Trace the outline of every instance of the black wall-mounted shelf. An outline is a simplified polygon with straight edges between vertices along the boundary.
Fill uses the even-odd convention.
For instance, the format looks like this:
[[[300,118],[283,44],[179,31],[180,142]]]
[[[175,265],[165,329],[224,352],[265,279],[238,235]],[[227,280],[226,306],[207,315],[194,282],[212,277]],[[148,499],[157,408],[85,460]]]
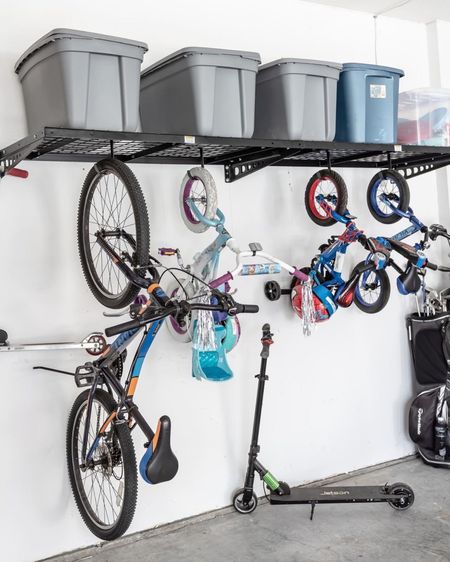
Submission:
[[[93,162],[113,156],[125,162],[142,163],[198,165],[224,165],[226,182],[233,182],[268,166],[322,167],[387,168],[402,171],[407,179],[450,165],[450,147],[413,146],[407,145],[301,141],[289,141],[191,136],[143,133],[133,133],[55,128],[46,127],[0,151],[0,176],[24,160],[64,161]]]

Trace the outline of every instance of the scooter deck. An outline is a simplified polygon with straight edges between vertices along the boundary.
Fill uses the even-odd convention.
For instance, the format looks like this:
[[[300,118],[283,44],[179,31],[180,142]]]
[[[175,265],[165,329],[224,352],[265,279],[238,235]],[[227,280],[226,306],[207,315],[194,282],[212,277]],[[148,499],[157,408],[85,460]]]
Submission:
[[[275,505],[292,504],[347,503],[360,503],[394,501],[399,499],[399,495],[387,493],[387,486],[382,486],[339,486],[333,487],[329,486],[296,488],[291,490],[290,494],[278,495],[273,492],[270,495],[270,503]]]

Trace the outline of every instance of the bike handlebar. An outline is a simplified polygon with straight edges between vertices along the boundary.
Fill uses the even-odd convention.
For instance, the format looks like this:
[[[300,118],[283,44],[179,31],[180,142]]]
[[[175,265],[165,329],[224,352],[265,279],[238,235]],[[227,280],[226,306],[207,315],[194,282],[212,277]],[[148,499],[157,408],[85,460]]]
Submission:
[[[173,306],[161,307],[156,310],[151,308],[141,316],[133,320],[106,328],[105,333],[107,337],[114,336],[124,332],[140,328],[145,325],[167,317],[176,313],[184,316],[188,315],[193,310],[201,310],[227,312],[231,316],[242,313],[255,313],[259,312],[259,305],[254,305],[240,304],[231,299],[227,294],[227,300],[233,302],[213,305],[201,303],[197,304],[191,304],[185,301],[181,301]]]
[[[12,176],[24,179],[28,178],[29,173],[25,170],[17,168],[12,168],[6,172],[6,174]]]

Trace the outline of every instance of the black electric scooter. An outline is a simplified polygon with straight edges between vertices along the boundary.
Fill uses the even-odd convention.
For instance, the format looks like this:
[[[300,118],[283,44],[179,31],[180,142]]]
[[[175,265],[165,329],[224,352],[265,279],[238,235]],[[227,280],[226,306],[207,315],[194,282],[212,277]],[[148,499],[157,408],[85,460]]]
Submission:
[[[246,514],[253,512],[257,508],[258,499],[253,489],[255,473],[259,475],[269,492],[268,497],[270,503],[275,505],[290,504],[311,504],[311,510],[310,518],[312,521],[316,504],[323,503],[363,503],[386,502],[393,508],[399,510],[406,510],[414,503],[414,492],[408,484],[400,483],[388,484],[377,486],[325,486],[303,487],[291,489],[287,483],[279,481],[258,461],[258,455],[260,448],[258,441],[265,384],[268,379],[266,369],[270,346],[273,342],[269,324],[265,324],[262,329],[262,344],[260,373],[256,377],[258,381],[258,385],[252,437],[249,453],[249,460],[244,487],[236,491],[233,497],[233,506],[239,513]]]

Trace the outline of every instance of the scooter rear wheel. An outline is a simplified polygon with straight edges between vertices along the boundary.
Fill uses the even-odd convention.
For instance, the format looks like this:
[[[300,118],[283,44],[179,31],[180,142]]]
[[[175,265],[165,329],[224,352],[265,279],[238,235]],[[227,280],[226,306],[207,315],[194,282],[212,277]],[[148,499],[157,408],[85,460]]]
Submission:
[[[233,506],[239,513],[244,514],[248,514],[253,512],[256,508],[258,504],[258,499],[255,493],[256,492],[252,492],[252,497],[250,501],[246,504],[243,503],[244,488],[241,488],[236,491],[233,496]]]
[[[390,506],[394,509],[399,510],[405,510],[409,508],[413,505],[415,497],[412,488],[408,485],[403,483],[397,482],[388,487],[388,494],[401,495],[398,500],[393,500],[388,502]]]

